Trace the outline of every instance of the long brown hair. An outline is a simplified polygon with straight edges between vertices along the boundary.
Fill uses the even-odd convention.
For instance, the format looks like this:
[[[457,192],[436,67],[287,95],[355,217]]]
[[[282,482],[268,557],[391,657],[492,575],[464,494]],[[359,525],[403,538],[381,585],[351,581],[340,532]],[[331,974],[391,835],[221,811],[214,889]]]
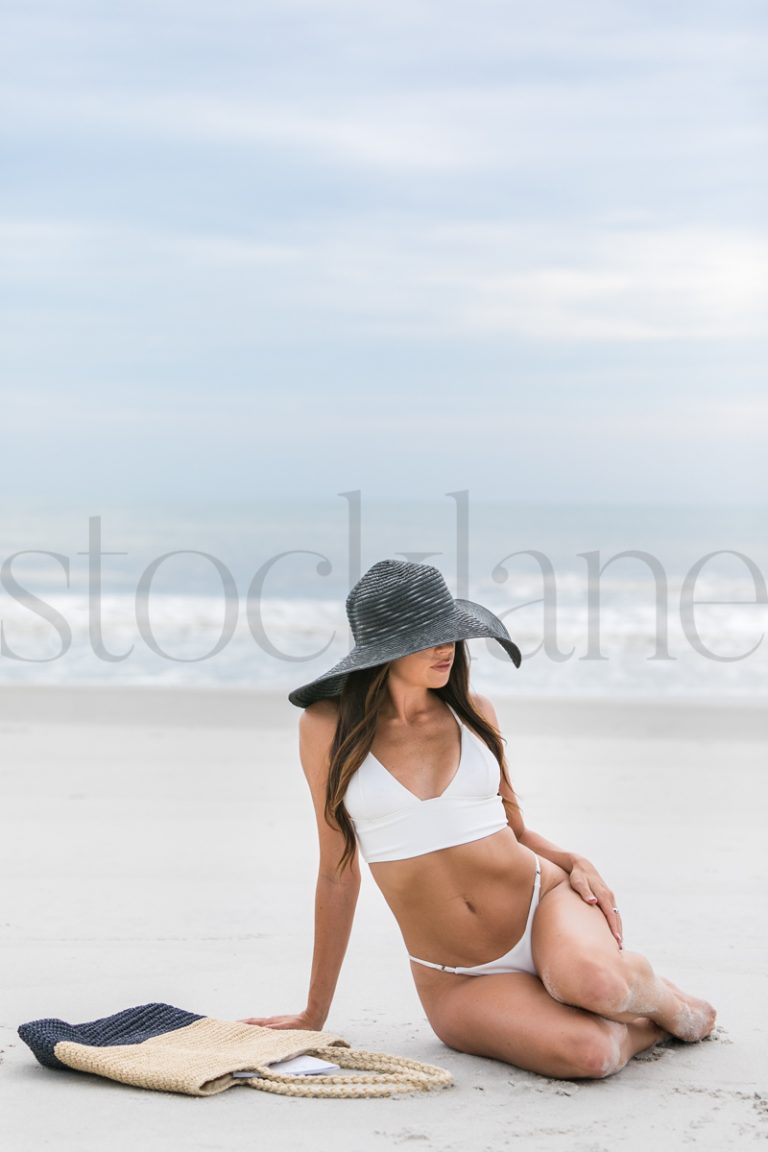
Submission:
[[[356,843],[354,828],[343,801],[350,780],[368,755],[375,737],[380,711],[386,699],[389,663],[349,673],[338,699],[338,720],[330,751],[330,765],[325,807],[325,820],[344,834],[345,847],[336,870],[341,872],[353,859]],[[457,641],[450,676],[445,686],[434,690],[435,694],[453,707],[459,715],[489,747],[503,772],[503,737],[471,704],[469,696],[469,661],[465,641]],[[504,773],[513,795],[514,791],[508,776]],[[512,805],[519,807],[515,798]],[[505,799],[505,807],[511,803]]]

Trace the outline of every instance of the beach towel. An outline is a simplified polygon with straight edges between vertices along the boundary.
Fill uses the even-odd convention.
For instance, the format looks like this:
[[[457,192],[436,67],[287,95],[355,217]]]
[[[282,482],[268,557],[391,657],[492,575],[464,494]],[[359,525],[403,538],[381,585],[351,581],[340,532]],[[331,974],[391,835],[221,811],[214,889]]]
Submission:
[[[197,1096],[211,1096],[238,1085],[285,1095],[331,1097],[377,1097],[450,1086],[452,1078],[448,1070],[401,1057],[354,1049],[338,1034],[322,1031],[276,1029],[211,1018],[162,1003],[147,1003],[77,1025],[51,1017],[22,1024],[17,1031],[41,1064],[50,1069],[75,1069],[141,1088]],[[308,1055],[354,1071],[331,1074],[293,1075],[269,1066],[300,1055]]]

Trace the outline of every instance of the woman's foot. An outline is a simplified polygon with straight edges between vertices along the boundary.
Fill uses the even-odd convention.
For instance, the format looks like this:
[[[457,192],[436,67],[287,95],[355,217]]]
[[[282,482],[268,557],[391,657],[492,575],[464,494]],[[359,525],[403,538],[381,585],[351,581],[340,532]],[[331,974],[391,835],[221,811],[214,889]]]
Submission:
[[[715,1026],[716,1012],[713,1006],[704,1000],[685,993],[669,979],[659,976],[658,979],[669,988],[679,1003],[679,1007],[674,1014],[675,1018],[668,1027],[668,1031],[677,1038],[687,1042],[698,1042],[710,1034]]]

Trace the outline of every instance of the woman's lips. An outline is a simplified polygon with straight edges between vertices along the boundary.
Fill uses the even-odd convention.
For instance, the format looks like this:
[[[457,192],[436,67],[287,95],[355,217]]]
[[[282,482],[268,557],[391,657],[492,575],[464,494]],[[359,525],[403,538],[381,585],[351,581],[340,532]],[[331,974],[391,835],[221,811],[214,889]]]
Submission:
[[[442,663],[431,666],[435,669],[440,670],[444,670],[451,667],[451,661],[447,661]]]

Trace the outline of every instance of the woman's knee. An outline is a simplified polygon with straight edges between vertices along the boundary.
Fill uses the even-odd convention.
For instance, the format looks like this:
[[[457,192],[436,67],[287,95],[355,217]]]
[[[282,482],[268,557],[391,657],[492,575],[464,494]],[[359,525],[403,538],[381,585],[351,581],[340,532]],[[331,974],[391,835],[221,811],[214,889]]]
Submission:
[[[450,997],[430,1006],[428,1020],[436,1036],[448,1047],[463,1053],[497,1059],[545,1075],[564,1079],[603,1078],[619,1070],[625,1062],[623,1040],[626,1035],[626,1026],[570,1007],[555,1006],[539,983],[542,1000],[531,1006],[535,1018],[521,1009],[520,1004],[506,1012],[495,1006],[491,1019],[482,1011],[466,1011]]]
[[[632,993],[628,974],[617,964],[589,957],[578,957],[570,955],[565,962],[542,973],[542,982],[551,996],[560,1002],[577,1006],[601,1014],[615,1014],[627,1011]]]
[[[579,1028],[569,1040],[567,1050],[561,1054],[570,1070],[565,1074],[567,1078],[585,1078],[594,1079],[605,1078],[620,1070],[625,1063],[622,1042],[626,1029],[623,1024],[606,1020],[595,1020]]]

